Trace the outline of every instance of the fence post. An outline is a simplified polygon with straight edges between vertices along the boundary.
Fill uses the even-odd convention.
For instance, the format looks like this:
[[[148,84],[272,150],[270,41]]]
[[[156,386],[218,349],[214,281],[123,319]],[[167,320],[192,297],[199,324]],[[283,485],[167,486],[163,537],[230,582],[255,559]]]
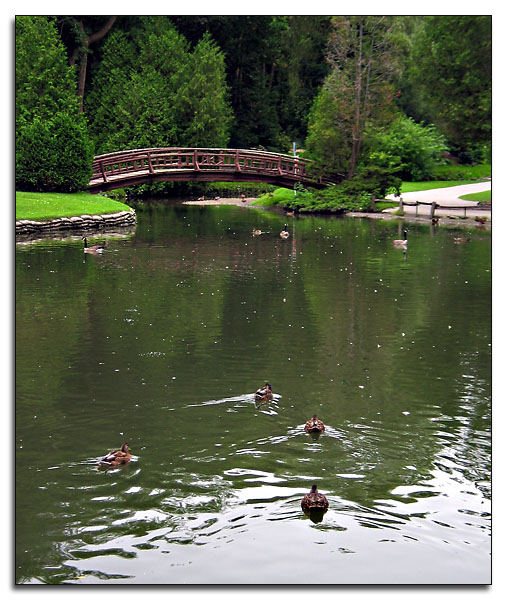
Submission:
[[[430,213],[430,218],[433,218],[435,213],[436,206],[436,202],[432,202],[431,204]]]
[[[402,196],[399,196],[399,210],[402,211],[404,210],[403,205],[403,200]]]

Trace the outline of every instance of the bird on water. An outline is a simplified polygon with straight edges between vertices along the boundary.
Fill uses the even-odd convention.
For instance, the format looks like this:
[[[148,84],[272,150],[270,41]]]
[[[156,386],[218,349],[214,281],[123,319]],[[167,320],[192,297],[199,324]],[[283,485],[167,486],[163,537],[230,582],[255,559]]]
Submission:
[[[81,237],[84,242],[84,247],[83,249],[84,253],[94,254],[98,254],[102,253],[107,246],[107,242],[102,243],[104,244],[92,246],[88,246],[86,237]]]
[[[306,422],[305,427],[305,431],[309,433],[315,432],[322,433],[325,429],[324,423],[319,419],[318,420],[317,415],[313,415],[313,417]]]
[[[273,399],[273,396],[271,384],[267,381],[266,384],[258,389],[255,393],[255,398],[258,400],[268,401]]]
[[[284,238],[282,239],[287,239],[289,236],[290,235],[287,228],[288,226],[289,225],[285,224],[284,228],[280,233],[280,237]]]
[[[104,457],[100,461],[99,465],[104,466],[115,467],[124,464],[128,463],[131,459],[130,449],[129,445],[125,441],[122,445],[120,450],[112,450]]]
[[[314,511],[324,511],[328,509],[329,503],[325,495],[317,491],[317,485],[313,484],[310,492],[304,496],[301,502],[301,507],[305,512]]]
[[[408,242],[407,237],[407,231],[406,228],[403,232],[403,239],[397,239],[393,240],[393,245],[397,247],[407,247]]]

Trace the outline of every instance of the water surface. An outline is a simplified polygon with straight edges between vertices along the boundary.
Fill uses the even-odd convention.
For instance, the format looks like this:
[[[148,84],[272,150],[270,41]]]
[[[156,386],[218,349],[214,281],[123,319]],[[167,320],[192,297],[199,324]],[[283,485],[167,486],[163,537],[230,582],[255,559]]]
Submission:
[[[289,240],[278,237],[287,217],[266,211],[236,207],[203,207],[169,204],[139,210],[137,227],[109,237],[107,250],[100,256],[84,255],[80,236],[16,244],[16,582],[26,583],[308,583],[308,574],[317,570],[319,583],[488,583],[490,579],[491,326],[491,239],[477,230],[468,244],[454,244],[455,231],[411,225],[408,252],[392,247],[401,226],[381,221],[316,217],[289,219]],[[301,512],[300,500],[315,482],[331,503],[320,523]],[[97,459],[126,440],[131,444],[133,461],[121,469],[97,470]],[[302,425],[316,412],[327,428],[317,440],[305,433]],[[256,406],[253,391],[269,380],[276,395],[270,404]],[[254,238],[254,227],[267,232]]]

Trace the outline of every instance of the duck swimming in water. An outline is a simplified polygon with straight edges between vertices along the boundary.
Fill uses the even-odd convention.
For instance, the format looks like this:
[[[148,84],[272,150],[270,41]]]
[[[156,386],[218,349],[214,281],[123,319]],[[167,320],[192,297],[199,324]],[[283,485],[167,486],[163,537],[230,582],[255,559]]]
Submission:
[[[308,433],[322,433],[325,429],[324,423],[319,419],[318,420],[317,415],[313,415],[313,417],[306,422],[305,427],[305,431]]]
[[[313,484],[310,492],[304,496],[301,502],[301,507],[305,512],[316,511],[324,511],[328,509],[329,503],[325,495],[317,491],[317,485]]]
[[[106,466],[115,467],[121,464],[126,464],[131,460],[130,449],[128,443],[123,443],[120,450],[111,450],[106,456],[102,458],[99,464],[102,466]]]
[[[287,239],[290,235],[290,234],[287,229],[288,225],[289,224],[285,224],[284,228],[285,229],[280,232],[280,237],[284,239]]]
[[[273,396],[271,384],[267,381],[266,384],[255,392],[255,399],[259,401],[268,401],[273,399]]]

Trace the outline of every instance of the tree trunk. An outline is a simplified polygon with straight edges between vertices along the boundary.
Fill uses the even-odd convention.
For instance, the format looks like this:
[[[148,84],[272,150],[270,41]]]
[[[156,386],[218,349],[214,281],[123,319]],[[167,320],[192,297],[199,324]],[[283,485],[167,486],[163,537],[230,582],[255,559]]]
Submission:
[[[362,85],[362,71],[363,49],[363,20],[361,20],[359,30],[359,41],[358,54],[356,62],[355,100],[354,105],[354,121],[352,131],[352,147],[348,174],[348,178],[350,178],[355,174],[361,141],[361,137],[360,133],[361,129],[361,107]]]
[[[81,54],[77,93],[79,97],[79,111],[83,113],[83,108],[85,89],[87,66],[87,62],[89,45],[105,37],[112,27],[117,17],[112,15],[102,29],[95,33],[87,36],[84,27],[82,20],[79,21],[79,27],[82,34],[81,43],[74,51],[69,64],[74,65],[79,55]]]

